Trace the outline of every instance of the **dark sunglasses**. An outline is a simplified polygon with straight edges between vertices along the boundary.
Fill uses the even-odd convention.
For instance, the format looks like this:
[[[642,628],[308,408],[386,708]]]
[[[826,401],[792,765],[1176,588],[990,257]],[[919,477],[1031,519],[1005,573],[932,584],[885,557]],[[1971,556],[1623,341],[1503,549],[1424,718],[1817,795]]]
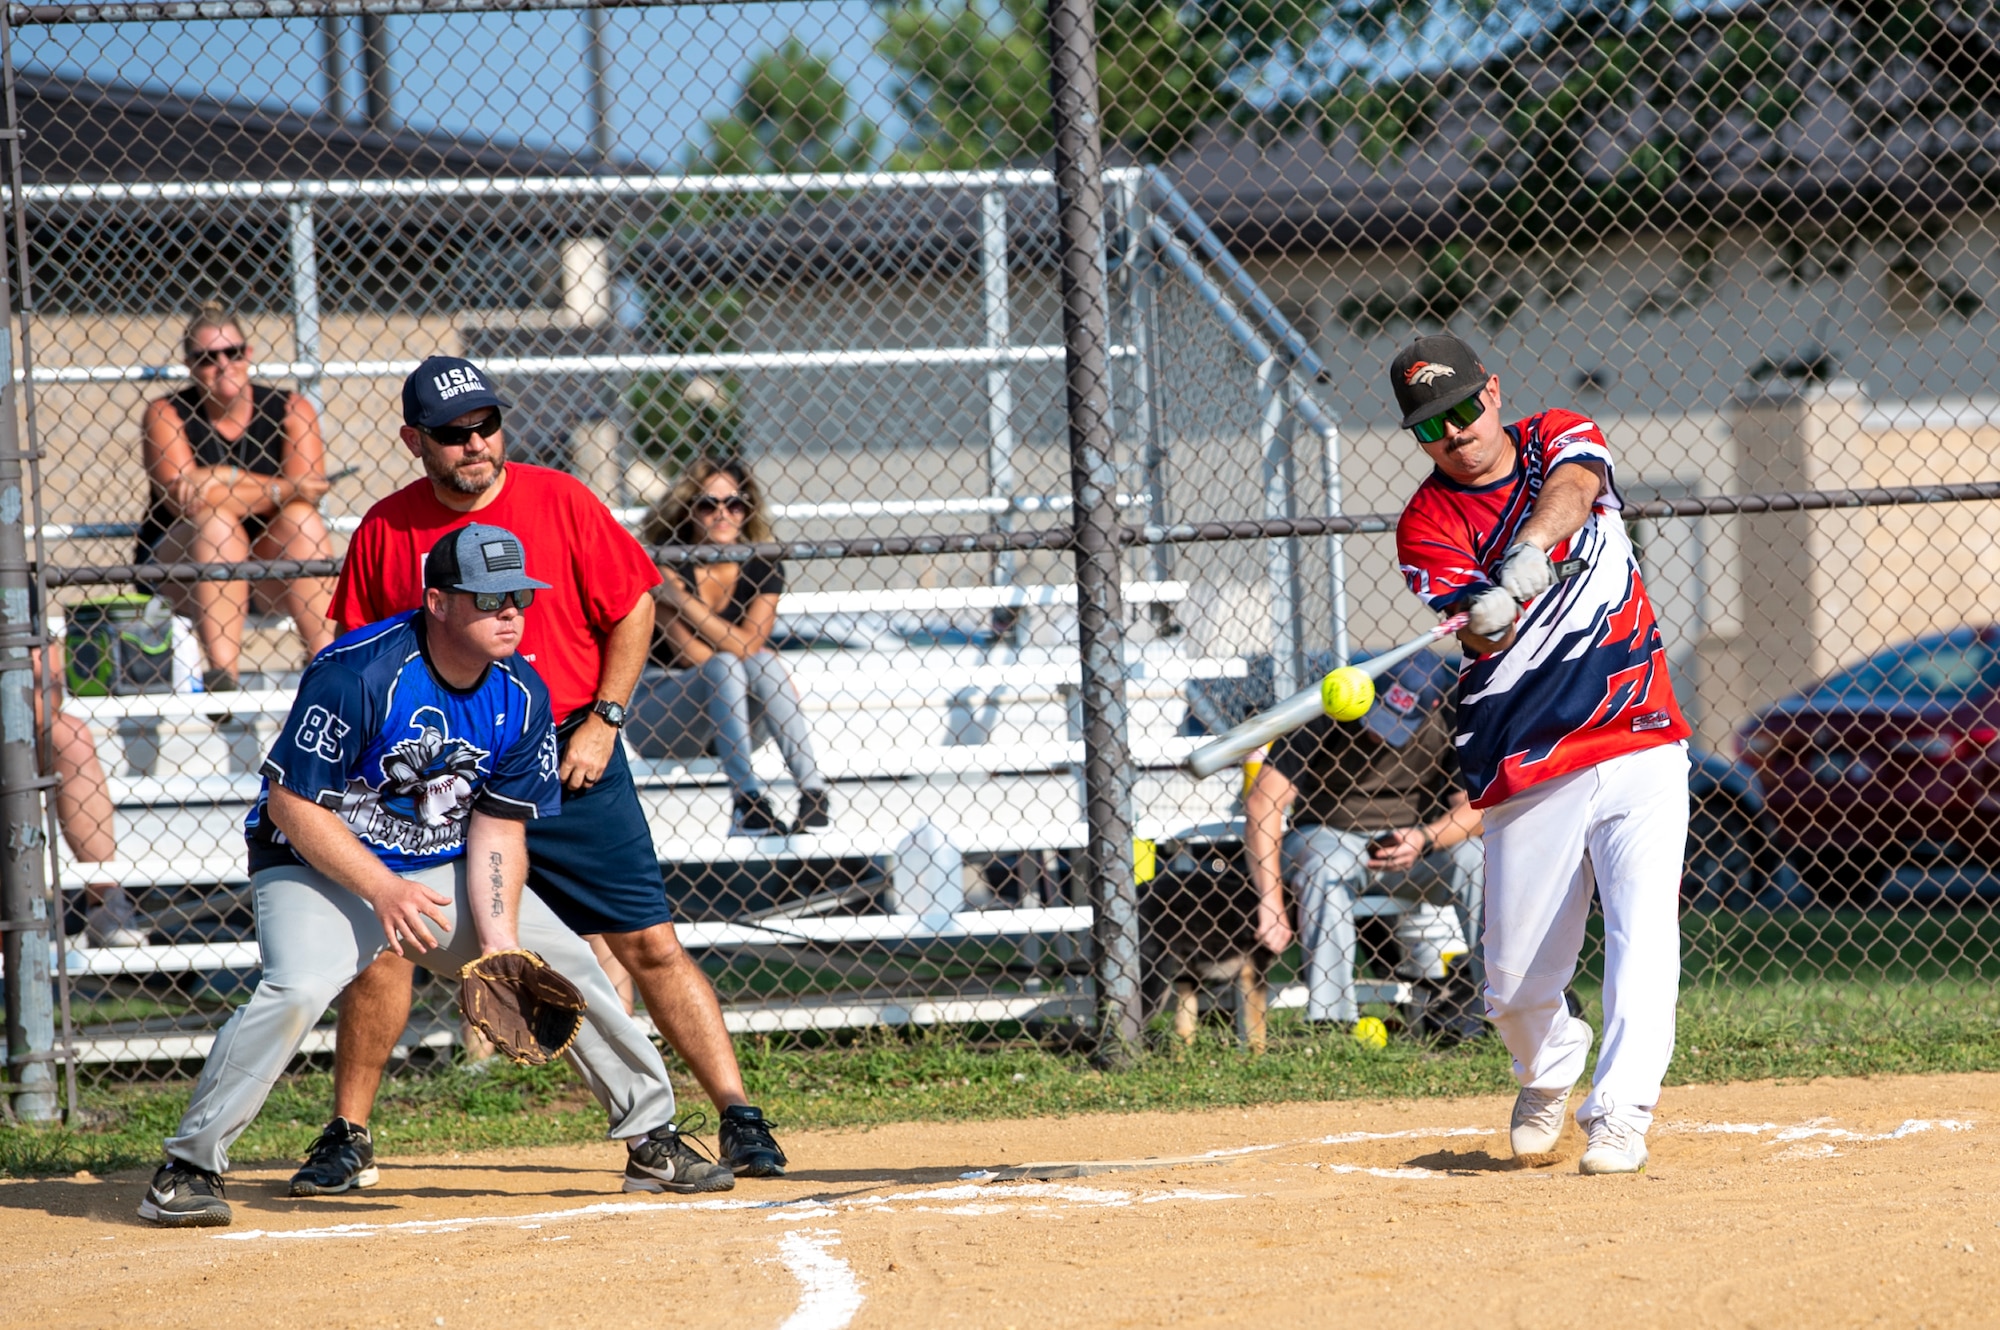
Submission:
[[[476,435],[481,438],[490,438],[501,430],[502,414],[496,410],[491,416],[473,425],[467,426],[445,425],[427,429],[423,432],[440,445],[454,447],[464,447]]]
[[[1486,411],[1482,392],[1455,405],[1438,415],[1422,421],[1410,427],[1412,432],[1420,443],[1428,444],[1440,442],[1445,438],[1447,423],[1461,430],[1469,429]]]
[[[246,343],[237,345],[191,351],[188,356],[188,363],[195,368],[207,368],[225,362],[240,362],[248,359],[248,349]]]
[[[740,494],[721,497],[705,494],[695,499],[692,506],[693,512],[701,516],[709,516],[723,509],[741,521],[749,515],[750,507],[748,503]]]
[[[510,602],[517,608],[524,611],[533,603],[535,593],[533,589],[521,589],[509,592],[470,592],[475,609],[483,613],[497,612]]]

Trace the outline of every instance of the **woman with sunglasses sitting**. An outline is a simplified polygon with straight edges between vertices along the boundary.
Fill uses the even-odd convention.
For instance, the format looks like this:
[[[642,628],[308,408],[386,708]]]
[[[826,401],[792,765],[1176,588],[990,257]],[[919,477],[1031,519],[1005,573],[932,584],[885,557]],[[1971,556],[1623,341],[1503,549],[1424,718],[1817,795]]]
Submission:
[[[722,762],[733,792],[732,835],[781,835],[787,832],[766,798],[752,767],[753,726],[773,736],[800,790],[798,832],[830,826],[830,795],[814,760],[807,724],[785,665],[768,645],[784,580],[782,564],[753,557],[748,560],[662,568],[663,582],[655,594],[661,605],[651,662],[633,697],[627,733],[642,757],[702,757],[713,747]],[[649,516],[641,537],[649,546],[770,541],[759,487],[744,464],[703,459],[693,465]]]
[[[253,559],[321,559],[331,557],[331,542],[317,507],[328,488],[318,416],[312,404],[297,392],[250,382],[250,342],[239,318],[212,303],[203,305],[184,330],[183,349],[191,386],[148,403],[144,416],[144,459],[150,482],[150,506],[138,540],[137,563],[238,562]],[[244,582],[167,583],[160,592],[194,620],[206,661],[205,688],[212,692],[238,688],[242,639],[252,587]],[[311,658],[335,636],[327,618],[332,586],[328,579],[307,578],[255,586],[260,608],[281,607],[294,620]]]

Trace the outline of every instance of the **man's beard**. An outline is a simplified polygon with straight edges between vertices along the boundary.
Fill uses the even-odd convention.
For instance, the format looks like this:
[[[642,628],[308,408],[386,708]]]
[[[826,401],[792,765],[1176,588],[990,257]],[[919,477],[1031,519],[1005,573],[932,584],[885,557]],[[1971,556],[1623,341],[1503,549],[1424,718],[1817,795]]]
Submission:
[[[482,481],[473,481],[466,476],[459,467],[449,465],[435,453],[426,448],[423,459],[427,476],[435,482],[464,494],[475,495],[484,493],[500,481],[504,472],[504,458],[496,452],[487,459],[492,468],[491,475]]]

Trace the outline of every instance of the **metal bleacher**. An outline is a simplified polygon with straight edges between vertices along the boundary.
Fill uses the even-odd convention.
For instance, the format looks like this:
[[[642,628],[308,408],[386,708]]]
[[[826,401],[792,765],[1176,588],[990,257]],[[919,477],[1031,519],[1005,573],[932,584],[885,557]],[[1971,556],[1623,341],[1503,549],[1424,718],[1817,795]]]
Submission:
[[[1092,922],[1088,905],[1067,899],[981,900],[948,915],[893,914],[880,907],[898,843],[923,821],[947,829],[953,847],[974,865],[1002,856],[1066,856],[1084,846],[1076,692],[1080,667],[1075,647],[907,646],[869,639],[836,649],[785,652],[835,798],[835,825],[814,835],[728,837],[729,789],[715,760],[633,762],[660,859],[671,883],[705,882],[726,871],[744,893],[682,907],[681,940],[692,952],[718,958],[835,950],[852,961],[876,953],[1017,943],[1032,957],[1078,954]],[[105,864],[72,864],[58,847],[62,882],[116,881],[154,897],[172,894],[184,918],[242,916],[248,896],[240,827],[260,783],[246,755],[268,741],[294,697],[286,687],[229,694],[233,739],[211,719],[221,699],[171,694],[66,699],[65,708],[90,724],[107,771],[124,774],[133,733],[158,746],[153,775],[112,774],[121,858]],[[725,1001],[728,1024],[738,1032],[1049,1018],[1088,1010],[1080,978],[924,993],[865,983],[855,991]],[[1181,735],[1189,680],[1242,677],[1241,659],[1201,659],[1162,642],[1126,648],[1134,778],[1163,806],[1228,818],[1236,788],[1228,776],[1197,782],[1178,767],[1197,740]],[[1012,586],[787,594],[781,602],[780,634],[885,615],[927,615],[1010,607],[1047,610],[1075,603],[1071,586]],[[71,947],[66,960],[71,980],[154,975],[226,975],[247,983],[259,964],[254,938],[243,927],[190,930],[143,947]],[[96,1036],[84,1030],[77,1047],[85,1062],[195,1056],[206,1050],[207,1032],[121,1030]],[[1125,590],[1131,604],[1172,603],[1186,595],[1181,583],[1131,583]],[[782,807],[789,788],[773,745],[763,744],[755,759]],[[455,1032],[438,1022],[410,1031],[410,1043],[447,1044]],[[1140,819],[1137,835],[1157,841],[1181,830]]]

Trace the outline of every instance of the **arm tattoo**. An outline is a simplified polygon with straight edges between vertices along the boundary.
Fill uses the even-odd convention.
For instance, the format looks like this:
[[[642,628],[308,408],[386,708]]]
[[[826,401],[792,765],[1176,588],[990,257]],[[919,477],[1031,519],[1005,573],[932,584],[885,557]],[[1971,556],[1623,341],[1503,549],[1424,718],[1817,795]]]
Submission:
[[[489,880],[491,888],[491,897],[490,910],[491,916],[497,918],[505,914],[503,887],[503,855],[497,851],[489,853]]]

